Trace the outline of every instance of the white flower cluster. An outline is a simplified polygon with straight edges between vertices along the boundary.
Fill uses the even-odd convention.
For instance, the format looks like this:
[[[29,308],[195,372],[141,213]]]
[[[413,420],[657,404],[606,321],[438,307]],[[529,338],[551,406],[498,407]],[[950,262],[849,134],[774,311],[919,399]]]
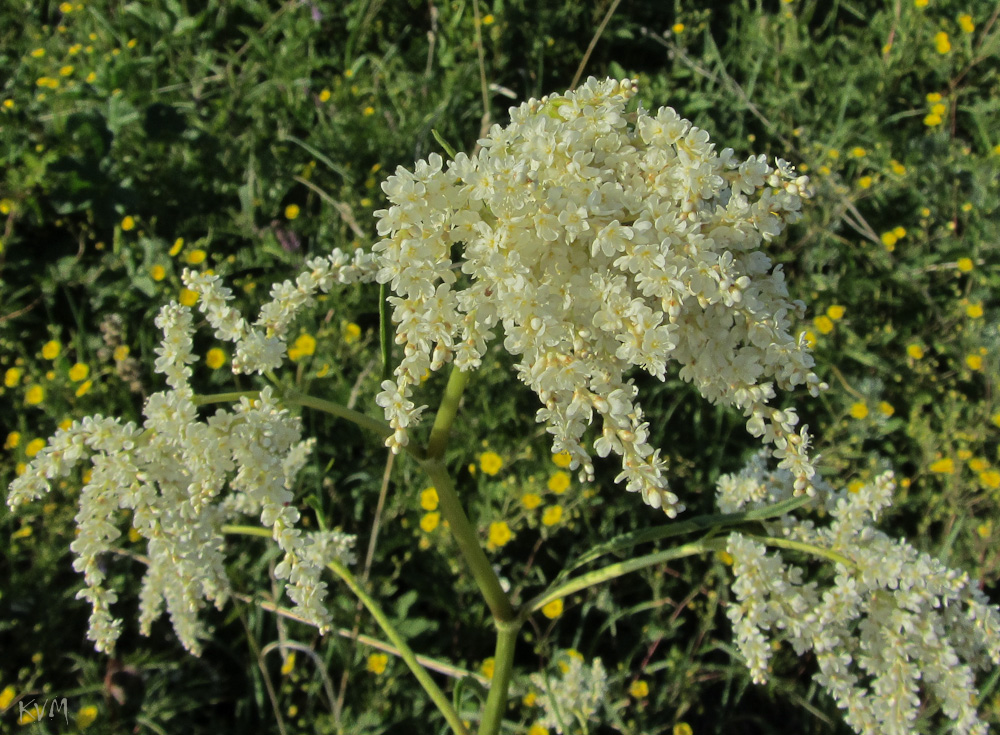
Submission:
[[[217,275],[185,269],[182,275],[185,285],[199,295],[198,306],[214,329],[216,339],[236,344],[233,366],[233,373],[263,373],[278,368],[283,362],[286,352],[286,337],[289,326],[295,316],[313,302],[316,291],[329,292],[334,285],[358,282],[370,282],[374,277],[374,256],[359,249],[355,249],[352,261],[338,248],[325,258],[316,258],[306,262],[306,270],[293,282],[289,280],[273,285],[270,292],[271,301],[264,305],[255,324],[251,326],[237,310],[228,304],[233,298],[232,290],[221,285],[221,279]]]
[[[914,733],[922,692],[935,700],[955,733],[984,735],[988,729],[976,714],[975,672],[1000,664],[1000,614],[968,576],[949,568],[901,540],[894,540],[872,526],[882,510],[890,504],[894,483],[890,472],[854,492],[842,491],[825,495],[830,524],[822,527],[786,515],[771,531],[794,544],[804,544],[835,561],[836,574],[832,584],[822,589],[816,581],[804,582],[804,569],[786,563],[779,552],[767,553],[765,544],[738,533],[731,534],[726,548],[733,560],[735,603],[728,608],[740,649],[756,682],[766,682],[772,649],[766,635],[789,643],[799,656],[812,650],[819,667],[814,679],[831,694],[856,732],[874,735]],[[760,461],[740,475],[720,480],[720,488],[731,505],[786,496],[792,491],[788,474],[768,477]]]
[[[636,91],[632,81],[589,80],[576,91],[528,102],[511,110],[511,125],[492,128],[476,156],[459,155],[447,165],[434,153],[411,172],[400,167],[382,186],[392,206],[378,212],[378,282],[391,284],[397,338],[405,351],[394,382],[385,381],[379,400],[395,433],[386,443],[397,452],[422,412],[409,398],[426,373],[453,361],[462,371],[478,367],[497,324],[503,326],[505,350],[519,357],[518,376],[537,393],[543,405],[536,416],[553,436],[553,452],[567,451],[583,476],[593,477],[593,464],[580,439],[597,414],[602,427],[593,449],[603,457],[613,452],[623,458],[619,482],[671,516],[683,508],[664,478],[665,462],[651,445],[634,383],[623,376],[634,365],[663,380],[670,362],[711,401],[738,407],[748,418],[748,430],[770,444],[796,478],[798,492],[809,490],[813,470],[807,455],[808,439],[793,410],[780,411],[768,405],[777,390],[804,385],[815,395],[821,387],[804,341],[790,336],[791,318],[804,312],[801,302],[789,303],[782,271],[758,248],[800,217],[801,200],[809,195],[808,180],[779,158],[774,168],[762,156],[736,161],[730,148],[717,153],[707,134],[670,109],[626,111]],[[460,263],[451,261],[457,245]]]
[[[571,650],[562,653],[556,659],[559,674],[551,676],[546,672],[532,674],[529,679],[539,691],[536,702],[543,712],[539,724],[562,735],[566,732],[577,732],[575,725],[580,724],[585,733],[588,729],[586,724],[604,704],[608,693],[607,675],[600,658],[595,659],[589,667],[584,665],[583,655]]]
[[[278,405],[269,387],[254,400],[243,398],[231,412],[220,409],[201,422],[190,385],[192,355],[192,316],[190,310],[173,302],[162,309],[155,323],[164,334],[155,369],[165,375],[171,390],[150,395],[144,407],[144,430],[115,418],[89,417],[57,433],[11,486],[8,501],[11,508],[49,493],[52,481],[68,475],[75,465],[89,457],[94,467],[81,493],[77,517],[78,535],[71,545],[77,570],[84,573],[87,587],[79,595],[92,603],[89,635],[100,651],[112,651],[122,623],[111,615],[110,606],[118,600],[115,591],[106,587],[100,556],[112,550],[120,532],[115,522],[120,509],[131,511],[133,528],[148,541],[148,570],[142,583],[140,621],[144,635],[165,608],[184,647],[197,654],[205,631],[197,615],[206,600],[222,606],[229,594],[221,526],[239,513],[257,513],[285,554],[274,573],[288,580],[287,592],[303,616],[321,627],[329,626],[329,615],[323,604],[327,586],[319,578],[329,558],[350,559],[350,540],[341,534],[303,534],[294,527],[299,518],[290,487],[312,448],[313,440],[302,441],[300,421]],[[203,304],[218,331],[227,323],[249,343],[254,333],[230,308],[228,321],[218,316],[227,309],[210,279],[189,276],[189,282],[202,288]],[[264,323],[276,333],[288,313],[273,311]],[[261,369],[264,364],[244,349],[247,369]],[[307,299],[311,284],[299,281]],[[222,497],[227,482],[232,493]]]

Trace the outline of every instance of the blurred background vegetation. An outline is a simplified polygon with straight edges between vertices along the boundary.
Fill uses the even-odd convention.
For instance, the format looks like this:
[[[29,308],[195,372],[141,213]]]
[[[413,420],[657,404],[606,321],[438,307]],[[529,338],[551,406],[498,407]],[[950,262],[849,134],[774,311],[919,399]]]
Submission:
[[[792,294],[808,304],[807,333],[829,390],[817,401],[794,400],[813,429],[826,474],[847,485],[892,467],[901,485],[885,527],[975,576],[996,597],[1000,511],[997,207],[1000,156],[997,4],[989,0],[741,0],[709,10],[694,2],[472,0],[5,1],[0,10],[0,414],[3,418],[0,482],[5,487],[59,425],[97,412],[138,419],[143,397],[162,387],[152,370],[156,310],[169,299],[189,299],[178,278],[183,267],[212,268],[236,289],[241,307],[253,315],[273,283],[295,275],[307,257],[374,243],[372,212],[384,204],[379,184],[389,172],[440,149],[431,132],[470,152],[488,124],[504,124],[509,105],[570,87],[577,74],[637,78],[645,107],[671,106],[740,154],[787,158],[812,177],[818,190],[802,222],[768,252],[784,267]],[[0,508],[0,732],[17,731],[18,703],[68,698],[70,727],[96,732],[207,733],[242,730],[281,733],[443,732],[444,724],[399,662],[351,634],[378,634],[347,594],[332,596],[341,634],[324,637],[265,608],[276,601],[268,573],[276,554],[257,541],[233,541],[231,573],[239,600],[211,616],[216,634],[200,659],[185,654],[163,620],[145,640],[134,625],[142,551],[130,536],[107,565],[121,591],[125,631],[114,660],[97,654],[84,639],[88,612],[69,553],[80,476],[18,514]],[[727,568],[715,558],[651,570],[569,598],[554,620],[539,615],[519,648],[518,665],[528,674],[571,647],[609,670],[613,713],[592,733],[844,733],[832,702],[810,683],[814,662],[781,652],[767,687],[750,686],[725,618]],[[492,641],[487,612],[462,570],[417,466],[398,458],[385,486],[386,453],[352,427],[309,412],[303,419],[320,444],[297,489],[305,523],[358,533],[360,567],[418,653],[488,675]],[[499,569],[523,601],[598,541],[663,519],[613,485],[610,465],[586,488],[556,465],[534,416],[536,398],[513,379],[509,360],[493,352],[468,389],[451,452],[462,494]],[[709,405],[675,376],[663,384],[638,376],[655,442],[671,457],[674,487],[692,513],[711,512],[715,478],[738,468],[755,446],[738,417]],[[290,383],[377,415],[377,292],[360,286],[333,294],[301,322]],[[202,330],[195,384],[206,393],[254,381],[230,376],[228,355]],[[510,732],[528,732],[537,716],[528,687],[520,685],[509,712]],[[995,675],[985,683],[981,709],[993,722],[1000,718]],[[476,711],[479,691],[470,683],[455,693],[465,712]],[[31,725],[38,732],[66,732],[62,714]],[[431,406],[442,385],[437,375],[423,389]],[[938,706],[928,701],[922,726],[929,732]]]

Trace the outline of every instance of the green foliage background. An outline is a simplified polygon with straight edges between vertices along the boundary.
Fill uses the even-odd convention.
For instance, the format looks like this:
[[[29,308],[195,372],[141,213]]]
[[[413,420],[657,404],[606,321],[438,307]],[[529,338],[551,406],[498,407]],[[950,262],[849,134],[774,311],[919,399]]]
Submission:
[[[793,398],[813,429],[826,473],[849,484],[893,467],[901,484],[887,527],[997,589],[1000,495],[998,360],[998,8],[989,0],[735,2],[710,11],[684,2],[493,2],[474,2],[242,0],[54,3],[8,0],[0,10],[0,412],[5,422],[0,484],[6,485],[59,423],[98,412],[138,419],[143,395],[161,389],[151,370],[158,307],[181,294],[180,271],[187,264],[213,269],[235,285],[242,309],[253,314],[273,283],[294,275],[308,256],[374,243],[371,212],[384,204],[379,184],[389,171],[439,149],[431,131],[465,151],[518,100],[568,88],[594,39],[585,74],[636,77],[646,108],[669,105],[711,133],[718,146],[787,158],[812,176],[818,190],[803,221],[769,253],[783,264],[793,296],[807,302],[819,373],[832,387],[817,402]],[[118,579],[126,628],[117,656],[145,682],[118,705],[105,681],[109,663],[84,641],[87,612],[69,553],[78,484],[66,483],[50,498],[16,514],[0,509],[0,688],[25,701],[67,696],[73,715],[96,706],[88,731],[333,733],[442,732],[445,725],[394,658],[380,674],[369,670],[371,646],[350,641],[351,632],[378,633],[345,592],[331,599],[344,634],[325,637],[260,607],[274,598],[268,574],[275,553],[256,541],[233,541],[232,577],[244,600],[211,615],[216,634],[199,660],[184,653],[163,621],[148,640],[134,632],[141,550],[129,540],[108,564]],[[611,675],[614,714],[591,732],[694,733],[843,732],[835,706],[810,683],[812,661],[781,653],[768,687],[752,687],[729,638],[724,563],[706,558],[642,573],[570,598],[557,621],[539,618],[519,648],[518,666],[532,672],[566,647],[603,659]],[[387,457],[373,439],[323,415],[303,416],[320,445],[297,490],[308,523],[358,533],[361,559],[377,527],[370,586],[420,653],[477,672],[492,649],[488,615],[442,526],[428,533],[419,468],[398,458],[384,487]],[[506,521],[515,538],[489,553],[523,600],[600,540],[663,520],[614,485],[607,465],[594,486],[549,491],[556,468],[534,416],[535,398],[513,379],[509,360],[494,352],[468,388],[451,453],[463,496],[486,541],[489,523]],[[737,417],[709,405],[675,377],[662,384],[639,377],[655,440],[672,459],[674,486],[693,513],[711,511],[714,479],[738,468],[754,447]],[[300,327],[317,345],[287,378],[299,387],[378,415],[377,292],[360,286],[333,295]],[[232,375],[201,363],[195,379],[206,393],[234,385]],[[520,686],[508,718],[524,733],[536,717]],[[17,730],[17,700],[1,695],[0,731]],[[1000,715],[994,675],[983,686],[982,710],[995,721]],[[470,683],[455,694],[464,711],[475,712],[478,690]],[[503,459],[499,473],[485,474],[478,462],[487,450]],[[443,385],[437,375],[423,389],[432,407]],[[275,642],[303,644],[291,665]],[[39,732],[66,730],[59,718],[31,725]],[[540,518],[556,504],[564,515],[549,527]],[[533,492],[543,503],[529,510],[520,499]],[[200,353],[217,346],[203,333]],[[927,702],[928,729],[937,706]]]

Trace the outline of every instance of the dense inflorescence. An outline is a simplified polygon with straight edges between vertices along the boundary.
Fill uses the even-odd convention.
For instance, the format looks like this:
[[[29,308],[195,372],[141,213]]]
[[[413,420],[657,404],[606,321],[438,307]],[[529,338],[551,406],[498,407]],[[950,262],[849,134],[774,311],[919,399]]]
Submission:
[[[86,587],[78,594],[92,605],[89,636],[99,650],[112,651],[123,623],[110,613],[118,594],[105,584],[107,575],[101,557],[114,549],[121,532],[113,521],[120,508],[131,512],[132,528],[147,541],[148,568],[140,592],[140,627],[146,635],[165,606],[179,639],[189,651],[198,652],[206,631],[197,614],[208,600],[222,607],[230,592],[225,566],[223,525],[247,514],[258,516],[285,555],[275,569],[275,577],[287,580],[287,593],[304,619],[326,629],[331,619],[325,605],[326,583],[319,579],[327,560],[350,561],[353,538],[337,532],[304,533],[294,525],[300,520],[290,488],[316,440],[301,440],[301,422],[282,407],[269,386],[255,398],[242,397],[230,412],[220,409],[202,421],[190,384],[194,327],[190,309],[173,302],[162,308],[155,322],[164,334],[154,368],[165,376],[169,389],[149,396],[144,406],[144,427],[101,416],[88,417],[58,431],[11,486],[8,502],[11,508],[49,493],[53,481],[68,475],[76,465],[89,458],[93,466],[80,495],[76,538],[71,545],[75,569],[85,575]],[[370,257],[356,251],[353,264],[338,250],[326,258],[312,260],[295,282],[277,283],[256,324],[251,326],[230,303],[232,294],[215,275],[184,272],[185,283],[200,295],[199,305],[220,339],[235,343],[234,372],[264,372],[280,365],[285,358],[287,325],[319,290],[327,291],[335,284],[365,278]]]
[[[669,109],[627,111],[636,90],[632,81],[590,80],[573,92],[527,102],[511,111],[511,124],[492,128],[475,156],[460,154],[446,166],[436,153],[410,171],[400,168],[382,185],[391,206],[378,212],[378,282],[390,284],[397,343],[404,345],[404,357],[378,399],[395,433],[386,443],[398,452],[423,409],[412,402],[412,390],[428,373],[452,361],[461,371],[477,368],[499,325],[505,350],[519,358],[518,376],[535,391],[543,404],[536,416],[553,436],[552,452],[568,452],[584,478],[593,478],[593,462],[581,439],[596,417],[602,422],[593,449],[601,458],[613,453],[623,458],[619,482],[671,516],[684,507],[666,484],[664,458],[652,447],[635,386],[624,374],[636,366],[663,380],[671,363],[711,401],[734,406],[745,413],[749,431],[773,446],[802,491],[809,490],[813,470],[807,454],[808,436],[793,410],[770,407],[777,390],[804,385],[815,395],[822,387],[803,339],[790,335],[791,321],[804,307],[789,301],[782,273],[759,248],[799,218],[802,199],[809,195],[808,180],[780,158],[772,168],[761,155],[738,162],[729,148],[717,153],[707,134]]]
[[[738,645],[756,682],[766,682],[773,649],[767,635],[790,644],[800,657],[811,651],[819,667],[814,679],[832,695],[853,729],[862,734],[912,733],[922,704],[920,692],[935,698],[955,733],[985,735],[987,727],[977,716],[975,674],[1000,664],[1000,615],[972,579],[900,540],[892,538],[873,527],[881,512],[890,505],[895,481],[888,472],[868,484],[822,494],[827,526],[789,516],[771,524],[772,542],[732,532],[726,548],[733,560],[735,602],[728,609]],[[792,479],[787,472],[768,472],[763,457],[757,457],[741,473],[719,479],[719,508],[730,513],[750,504],[772,503],[792,494]],[[807,580],[804,568],[787,563],[778,550],[767,554],[767,545],[784,544],[833,561],[835,576],[826,588]]]

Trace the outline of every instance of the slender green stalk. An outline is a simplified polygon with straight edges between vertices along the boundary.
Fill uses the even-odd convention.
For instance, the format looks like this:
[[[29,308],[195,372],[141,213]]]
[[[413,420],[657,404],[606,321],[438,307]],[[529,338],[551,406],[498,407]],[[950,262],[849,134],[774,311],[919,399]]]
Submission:
[[[379,289],[379,329],[380,349],[382,360],[382,381],[391,379],[393,370],[392,365],[392,336],[393,332],[389,310],[388,298],[390,293],[388,284],[382,283]]]
[[[478,735],[498,735],[506,708],[510,681],[512,677],[514,652],[521,625],[521,621],[497,622],[497,638],[494,657],[494,668],[488,696],[482,714]]]
[[[260,526],[236,525],[225,524],[221,528],[221,533],[228,535],[237,535],[256,536],[271,539],[273,536],[271,529]]]
[[[700,515],[681,521],[674,521],[667,524],[621,535],[597,546],[585,554],[574,563],[572,569],[578,568],[606,554],[626,550],[636,545],[700,531],[706,531],[749,522],[762,521],[770,518],[784,515],[813,501],[809,496],[802,496],[790,498],[772,505],[736,513]]]
[[[439,459],[443,458],[452,425],[457,414],[462,394],[469,378],[469,373],[460,370],[453,366],[427,443],[426,454],[429,459]]]
[[[827,559],[835,563],[851,568],[857,568],[856,562],[834,551],[803,542],[783,538],[769,537],[762,537],[749,535],[749,537],[766,545],[776,547],[799,551],[815,556]]]
[[[464,723],[447,698],[417,659],[416,655],[379,606],[377,602],[365,592],[349,570],[342,564],[336,561],[331,561],[327,565],[351,590],[367,609],[392,643],[399,650],[399,654],[418,681],[444,716],[453,731],[458,735],[469,735]]]
[[[346,419],[360,427],[375,433],[384,438],[392,435],[393,431],[387,424],[372,418],[362,413],[337,403],[311,396],[289,388],[281,388],[281,398],[286,402],[322,411],[338,417]]]
[[[526,620],[529,615],[553,601],[590,587],[615,579],[628,573],[676,559],[725,548],[727,540],[723,538],[702,539],[702,540],[617,563],[581,575],[567,581],[555,584],[543,593],[528,601],[521,610],[519,619]]]
[[[256,399],[261,392],[257,390],[250,391],[239,391],[215,394],[197,395],[193,397],[192,402],[197,406],[215,403],[233,403],[237,402],[242,398]]]
[[[420,463],[433,483],[438,495],[440,512],[448,522],[449,528],[495,620],[500,622],[513,620],[515,616],[509,599],[500,584],[499,580],[483,550],[478,535],[468,518],[456,493],[453,482],[442,460],[425,460]]]

